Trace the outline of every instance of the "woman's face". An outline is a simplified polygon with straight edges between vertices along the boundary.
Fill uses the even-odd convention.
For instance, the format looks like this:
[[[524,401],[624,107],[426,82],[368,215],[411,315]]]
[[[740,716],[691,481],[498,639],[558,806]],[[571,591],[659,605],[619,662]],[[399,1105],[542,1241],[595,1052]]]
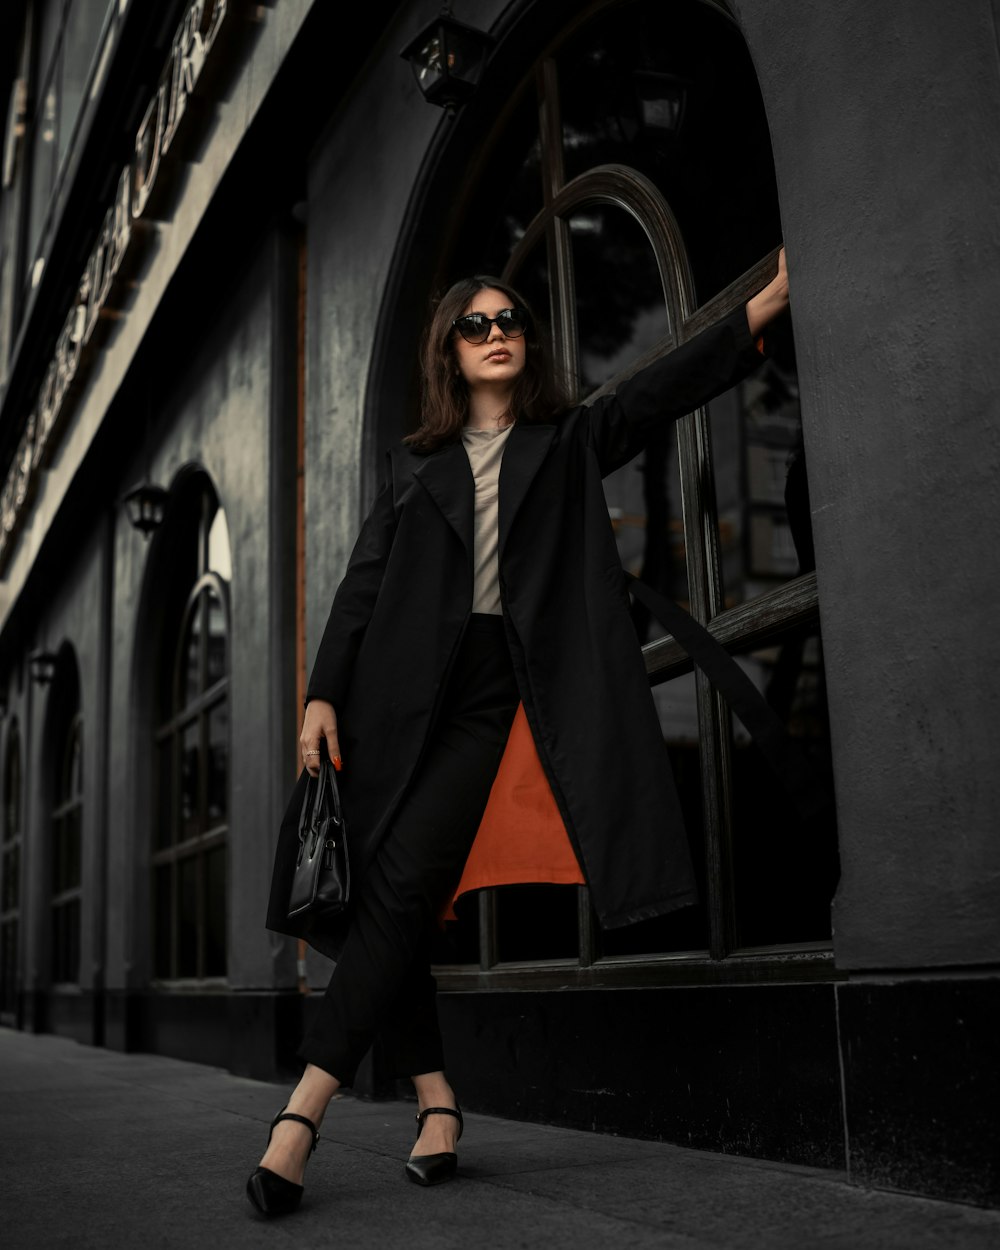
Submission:
[[[470,390],[486,387],[494,388],[509,388],[524,369],[526,351],[524,335],[508,338],[496,323],[492,323],[485,341],[475,344],[467,342],[457,330],[453,331],[454,345],[458,367]],[[501,291],[493,288],[486,288],[476,293],[464,309],[462,316],[477,312],[492,320],[503,310],[513,307],[510,298]]]

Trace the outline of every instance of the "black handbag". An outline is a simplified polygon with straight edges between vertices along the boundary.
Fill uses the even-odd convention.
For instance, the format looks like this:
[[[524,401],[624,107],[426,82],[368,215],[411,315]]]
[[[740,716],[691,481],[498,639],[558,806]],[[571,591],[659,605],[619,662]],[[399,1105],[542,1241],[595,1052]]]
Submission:
[[[345,823],[335,769],[325,753],[321,757],[318,777],[308,777],[298,824],[299,845],[289,896],[288,917],[332,917],[343,913],[350,900],[350,867]]]

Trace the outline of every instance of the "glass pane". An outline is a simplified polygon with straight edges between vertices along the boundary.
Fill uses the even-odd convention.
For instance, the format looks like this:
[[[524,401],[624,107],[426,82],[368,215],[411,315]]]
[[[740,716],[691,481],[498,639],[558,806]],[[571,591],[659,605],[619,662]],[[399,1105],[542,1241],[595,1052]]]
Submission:
[[[670,426],[662,435],[650,441],[637,458],[604,478],[604,491],[623,567],[649,586],[686,607],[688,603],[688,585],[678,457],[674,427]],[[663,636],[667,631],[642,604],[633,601],[632,614],[640,642],[644,643]]]
[[[20,831],[21,766],[19,733],[16,724],[11,730],[8,746],[5,773],[4,817],[3,822],[3,839],[6,843],[17,837]]]
[[[606,162],[626,164],[649,177],[672,209],[689,250],[699,304],[725,287],[780,241],[780,223],[769,133],[756,76],[745,44],[735,24],[700,0],[646,1],[609,6],[559,51],[558,59],[566,180]]]
[[[208,538],[207,567],[225,582],[230,582],[232,578],[231,553],[229,534],[225,513],[221,507],[217,507],[209,529]]]
[[[53,833],[51,871],[51,890],[54,895],[58,895],[66,887],[67,879],[66,863],[67,859],[67,841],[66,822],[64,817],[60,815],[54,818],[52,827]]]
[[[211,709],[208,716],[207,805],[207,827],[213,828],[227,821],[228,775],[228,702],[222,702]]]
[[[190,856],[177,863],[178,884],[177,913],[177,961],[176,976],[181,977],[196,977],[198,973],[198,857]]]
[[[835,818],[831,807],[827,817],[802,815],[739,721],[734,716],[733,784],[733,865],[739,945],[743,947],[830,940],[831,934],[830,904],[839,874]],[[832,796],[832,767],[822,652],[818,631],[812,630],[772,648],[758,650],[742,657],[743,665],[804,754],[817,785]]]
[[[206,892],[205,941],[205,976],[224,976],[226,972],[227,928],[226,847],[220,845],[208,852],[205,857]]]
[[[646,234],[633,217],[620,208],[595,205],[578,210],[568,218],[575,278],[580,355],[581,382],[586,392],[598,386],[666,336],[669,326],[664,297],[653,251]]]
[[[205,591],[205,598],[207,602],[207,655],[206,688],[213,684],[226,674],[226,633],[224,609],[221,600],[213,590]]]
[[[62,23],[64,0],[37,0],[33,7],[36,26],[35,32],[37,52],[36,72],[40,81],[45,81],[55,51]]]
[[[64,905],[52,908],[51,919],[51,958],[52,980],[57,983],[65,981],[64,968],[64,955],[66,935],[66,913]]]
[[[81,798],[83,793],[83,754],[82,727],[78,721],[74,729],[70,747],[67,797]]]
[[[2,862],[2,903],[0,907],[4,913],[15,911],[19,905],[20,869],[20,846],[16,844],[5,851]]]
[[[496,902],[498,957],[499,962],[519,962],[546,959],[578,959],[578,886],[530,884],[501,887],[495,890]]]
[[[54,186],[54,166],[57,137],[57,115],[58,109],[57,82],[54,77],[46,87],[39,101],[33,139],[31,174],[31,203],[28,227],[28,242],[27,259],[30,266],[36,257]]]
[[[598,940],[600,952],[605,956],[706,951],[709,945],[706,899],[706,859],[703,798],[694,675],[686,674],[654,687],[653,694],[666,747],[665,765],[673,771],[700,897],[698,904],[625,928],[600,932]]]
[[[75,805],[67,810],[64,819],[66,841],[65,848],[66,857],[65,868],[66,879],[65,888],[79,888],[82,878],[82,806]]]
[[[55,983],[77,982],[79,974],[79,950],[80,904],[78,899],[73,899],[52,908],[52,978]]]
[[[173,803],[176,790],[176,781],[173,765],[173,753],[178,739],[173,734],[159,744],[157,749],[158,761],[158,770],[156,782],[158,799],[155,818],[155,849],[162,849],[170,845],[174,838]]]
[[[14,919],[4,922],[0,927],[0,1010],[6,1013],[15,1012],[17,1004],[18,942],[18,921]]]
[[[84,93],[89,81],[91,69],[98,49],[104,18],[109,6],[109,0],[71,0],[67,17],[62,59],[62,110],[59,129],[59,160],[61,161],[69,144],[76,121],[84,101]]]
[[[464,215],[465,231],[456,241],[458,270],[501,275],[512,251],[522,238],[530,221],[541,210],[543,202],[538,133],[538,104],[533,79],[529,76],[491,149],[484,176],[477,188],[475,200]]]
[[[200,784],[201,760],[200,737],[200,722],[196,720],[185,728],[181,735],[180,823],[179,834],[182,841],[198,835],[201,831]]]
[[[709,408],[718,514],[724,603],[728,608],[747,601],[799,575],[815,569],[805,455],[802,436],[797,377],[790,321],[782,318],[768,335],[768,359],[741,385],[713,401]]]
[[[479,967],[479,891],[473,891],[461,896],[454,904],[455,919],[447,921],[442,929],[435,929],[432,935],[430,960],[433,965],[471,965]]]
[[[154,897],[154,975],[163,980],[172,976],[171,955],[172,919],[171,887],[173,867],[169,864],[157,867],[154,871],[153,893]]]
[[[178,710],[182,709],[190,704],[202,690],[202,651],[201,640],[204,597],[200,597],[191,613],[180,653],[179,687],[178,694]]]

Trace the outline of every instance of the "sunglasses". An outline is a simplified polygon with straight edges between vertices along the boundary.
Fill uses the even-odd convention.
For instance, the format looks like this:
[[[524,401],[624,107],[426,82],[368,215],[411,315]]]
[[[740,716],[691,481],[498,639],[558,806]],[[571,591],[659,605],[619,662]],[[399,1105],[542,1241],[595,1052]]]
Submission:
[[[472,313],[455,319],[452,324],[454,329],[460,333],[464,340],[472,344],[480,344],[485,342],[489,336],[492,327],[495,323],[506,338],[518,338],[524,334],[528,323],[528,316],[525,310],[518,308],[507,308],[500,311],[495,318],[490,318],[481,313]]]

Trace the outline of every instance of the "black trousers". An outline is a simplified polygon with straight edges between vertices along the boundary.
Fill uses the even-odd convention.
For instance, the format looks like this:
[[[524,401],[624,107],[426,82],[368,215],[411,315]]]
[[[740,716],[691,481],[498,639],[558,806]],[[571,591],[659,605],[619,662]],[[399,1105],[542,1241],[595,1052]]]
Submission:
[[[315,1022],[300,1046],[299,1056],[336,1077],[344,1085],[352,1085],[358,1066],[377,1037],[393,1076],[403,1077],[444,1070],[444,1055],[436,1008],[436,983],[430,968],[431,938],[441,910],[460,879],[502,757],[519,698],[501,617],[473,614],[460,646],[427,748],[413,782],[367,871],[348,933]]]

